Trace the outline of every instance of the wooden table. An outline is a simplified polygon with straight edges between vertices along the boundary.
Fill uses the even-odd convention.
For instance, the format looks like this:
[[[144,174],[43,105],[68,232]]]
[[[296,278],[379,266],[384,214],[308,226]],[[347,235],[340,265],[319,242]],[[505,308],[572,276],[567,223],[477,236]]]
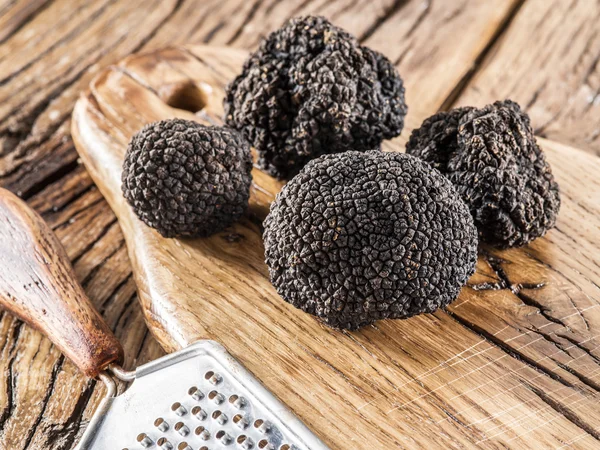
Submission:
[[[420,406],[418,415],[398,415],[398,425],[409,431],[397,448],[418,448],[427,434],[445,448],[599,448],[600,442],[600,229],[587,225],[600,215],[599,180],[588,174],[600,173],[600,5],[595,0],[463,0],[459,1],[327,0],[204,0],[102,0],[0,0],[0,183],[27,200],[48,221],[62,241],[88,294],[125,346],[129,367],[154,358],[162,353],[144,325],[121,232],[113,214],[79,162],[69,134],[71,110],[78,94],[99,70],[133,52],[184,43],[208,43],[252,49],[261,37],[292,15],[315,13],[325,15],[395,62],[406,82],[409,113],[406,132],[386,147],[402,147],[408,132],[437,110],[464,104],[481,105],[510,96],[527,109],[544,147],[550,150],[550,160],[572,176],[559,179],[570,191],[581,189],[584,200],[573,209],[563,209],[557,228],[523,250],[483,255],[471,284],[490,283],[498,289],[477,291],[469,287],[447,311],[420,318],[431,330],[451,323],[458,336],[403,337],[406,354],[427,344],[439,362],[420,372],[417,360],[407,382],[394,385]],[[0,321],[0,449],[71,449],[102,396],[104,387],[83,377],[44,337],[5,313]],[[486,384],[504,377],[506,389],[501,395],[486,392]],[[477,411],[481,419],[464,424],[464,407]],[[457,349],[449,357],[435,346]],[[545,280],[552,280],[552,287],[535,288]],[[405,401],[400,399],[396,408],[401,411]]]

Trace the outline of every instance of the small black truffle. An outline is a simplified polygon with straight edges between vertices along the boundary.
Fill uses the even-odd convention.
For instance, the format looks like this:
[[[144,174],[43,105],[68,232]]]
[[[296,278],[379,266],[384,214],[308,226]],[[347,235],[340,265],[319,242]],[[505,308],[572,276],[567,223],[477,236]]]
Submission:
[[[251,179],[252,159],[249,145],[237,131],[221,127],[211,127],[180,119],[171,119],[149,124],[133,136],[126,153],[122,172],[122,193],[140,219],[166,237],[180,236],[185,237],[207,236],[225,228],[239,219],[247,209]]]
[[[560,206],[559,188],[542,151],[537,144],[528,117],[514,101],[499,101],[480,109],[468,107],[439,113],[426,120],[419,129],[414,130],[406,147],[407,152],[428,162],[447,176],[454,184],[468,205],[474,218],[481,240],[495,246],[506,247],[521,246],[544,234],[554,226]]]
[[[344,153],[323,156],[310,162],[279,193],[264,223],[265,255],[272,283],[282,298],[296,307],[316,316],[329,326],[346,329],[356,329],[384,318],[407,318],[420,313],[429,313],[452,302],[475,269],[477,254],[477,232],[467,207],[449,181],[437,171],[415,157],[397,153],[348,151]]]
[[[356,38],[321,17],[307,16],[292,19],[280,29],[270,34],[244,64],[242,73],[229,84],[224,102],[226,123],[241,131],[256,149],[259,156],[258,166],[277,178],[288,178],[294,175],[311,159],[324,154],[341,152],[349,149],[362,150],[378,149],[382,140],[398,136],[402,130],[407,109],[404,99],[403,82],[395,68],[385,56],[358,44]]]

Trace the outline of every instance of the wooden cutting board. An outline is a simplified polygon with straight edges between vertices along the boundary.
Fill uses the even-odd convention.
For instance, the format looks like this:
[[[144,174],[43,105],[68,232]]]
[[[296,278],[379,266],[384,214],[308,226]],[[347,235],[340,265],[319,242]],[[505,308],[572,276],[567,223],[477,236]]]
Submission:
[[[476,273],[450,309],[404,321],[381,321],[358,332],[334,331],[281,300],[271,286],[263,259],[261,224],[281,184],[255,168],[249,216],[231,228],[207,239],[165,239],[136,219],[120,192],[121,165],[129,138],[147,122],[177,116],[213,124],[221,124],[223,86],[238,73],[247,53],[234,49],[196,46],[167,49],[130,57],[98,75],[74,107],[72,136],[83,162],[114,211],[125,234],[141,302],[149,328],[167,351],[177,350],[199,339],[217,339],[333,449],[387,449],[409,447],[553,448],[574,442],[593,445],[600,441],[600,357],[595,339],[600,330],[599,295],[600,163],[580,151],[541,140],[563,190],[563,205],[557,229],[528,247],[501,252],[483,248]],[[401,150],[397,142],[386,143],[387,150]]]

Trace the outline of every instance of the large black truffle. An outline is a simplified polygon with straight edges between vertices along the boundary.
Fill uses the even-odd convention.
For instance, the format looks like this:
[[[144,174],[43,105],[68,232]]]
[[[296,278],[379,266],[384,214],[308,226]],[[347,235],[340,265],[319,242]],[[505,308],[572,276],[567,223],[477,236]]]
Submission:
[[[359,45],[356,38],[322,18],[309,16],[292,19],[280,29],[270,34],[244,64],[242,73],[229,84],[224,102],[226,123],[241,131],[258,152],[260,167],[277,178],[288,178],[294,175],[311,159],[323,154],[334,153],[351,149],[364,151],[378,148],[382,140],[398,136],[402,130],[407,109],[404,99],[403,83],[395,68],[386,57],[368,48]]]
[[[428,313],[447,305],[456,298],[461,288],[474,271],[477,257],[477,232],[467,207],[448,180],[427,164],[414,157],[398,153],[348,151],[344,153],[323,156],[310,162],[279,193],[264,223],[264,238],[266,259],[272,283],[284,300],[317,317],[334,328],[357,329],[380,319],[391,318],[407,318],[420,313]]]
[[[160,121],[147,125],[132,137],[124,159],[122,178],[122,193],[140,219],[166,237],[185,236],[206,236],[222,230],[239,219],[247,209],[251,179],[252,159],[249,145],[237,131],[225,128],[205,126],[192,121],[175,119]]]
[[[439,113],[426,120],[419,129],[414,130],[406,147],[407,152],[432,164],[451,180],[469,206],[479,232],[481,240],[498,247],[521,246],[544,234],[554,226],[560,206],[559,188],[542,151],[537,144],[528,117],[514,101],[499,101],[480,109],[468,107]]]

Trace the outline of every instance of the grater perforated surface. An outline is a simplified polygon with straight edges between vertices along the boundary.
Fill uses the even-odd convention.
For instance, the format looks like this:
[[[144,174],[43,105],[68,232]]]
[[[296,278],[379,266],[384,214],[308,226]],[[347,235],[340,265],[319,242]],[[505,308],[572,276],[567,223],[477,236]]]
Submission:
[[[128,390],[119,396],[105,399],[87,429],[77,449],[112,450],[139,450],[146,449],[169,450],[211,450],[226,449],[293,450],[328,449],[325,445],[296,417],[215,341],[200,341],[180,351],[164,357],[136,369],[136,378]]]

